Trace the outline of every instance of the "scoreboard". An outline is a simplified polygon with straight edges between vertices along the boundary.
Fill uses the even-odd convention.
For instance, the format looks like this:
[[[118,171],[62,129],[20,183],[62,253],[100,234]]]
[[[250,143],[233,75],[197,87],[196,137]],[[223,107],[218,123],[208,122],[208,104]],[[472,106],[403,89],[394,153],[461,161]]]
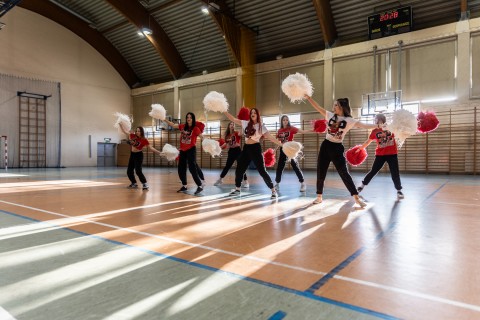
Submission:
[[[402,33],[409,32],[412,30],[412,10],[410,6],[394,9],[375,14],[368,17],[368,30],[369,40],[377,39],[383,37],[394,35]]]

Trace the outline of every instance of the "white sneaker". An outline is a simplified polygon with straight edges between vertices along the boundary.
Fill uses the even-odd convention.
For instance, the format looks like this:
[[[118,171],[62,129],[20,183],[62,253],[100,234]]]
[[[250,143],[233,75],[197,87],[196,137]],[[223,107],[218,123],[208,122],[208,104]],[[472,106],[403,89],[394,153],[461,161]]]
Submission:
[[[317,195],[317,197],[313,202],[312,204],[317,204],[322,203],[323,199],[322,195]]]
[[[244,188],[249,188],[249,184],[248,180],[244,180],[242,183],[241,187]]]
[[[354,199],[355,203],[359,205],[361,208],[362,206],[362,208],[367,206],[367,204],[361,200],[361,198],[357,195],[352,196],[354,197]]]
[[[399,189],[397,192],[397,198],[400,199],[404,199],[404,195]]]
[[[206,185],[205,180],[201,180],[201,185],[202,189],[205,188]]]
[[[306,192],[306,186],[305,182],[302,182],[301,185],[300,192]]]
[[[241,193],[242,192],[238,189],[233,189],[229,194],[229,196],[239,196]]]
[[[278,194],[277,194],[276,190],[273,190],[271,195],[271,199],[277,199],[278,198]]]
[[[214,186],[218,186],[223,184],[223,180],[224,179],[220,178],[214,183]]]
[[[279,183],[275,183],[274,187],[278,192],[279,188]]]

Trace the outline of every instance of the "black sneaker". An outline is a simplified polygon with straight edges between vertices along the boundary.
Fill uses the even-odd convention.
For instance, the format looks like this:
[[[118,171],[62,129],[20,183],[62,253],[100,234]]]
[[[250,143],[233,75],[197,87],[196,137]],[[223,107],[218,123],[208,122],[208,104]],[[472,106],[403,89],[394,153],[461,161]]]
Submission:
[[[183,186],[177,191],[178,193],[187,191],[187,188],[184,186]]]
[[[133,183],[131,184],[126,188],[132,189],[137,188],[138,188],[138,187],[137,183]]]
[[[403,199],[404,198],[404,194],[399,190],[397,192],[397,198],[399,199]]]
[[[239,192],[241,191],[237,189],[233,189],[229,194],[229,196],[239,196],[241,192]]]
[[[202,186],[198,186],[195,192],[193,193],[196,195],[201,194],[199,193],[203,192],[203,187]]]

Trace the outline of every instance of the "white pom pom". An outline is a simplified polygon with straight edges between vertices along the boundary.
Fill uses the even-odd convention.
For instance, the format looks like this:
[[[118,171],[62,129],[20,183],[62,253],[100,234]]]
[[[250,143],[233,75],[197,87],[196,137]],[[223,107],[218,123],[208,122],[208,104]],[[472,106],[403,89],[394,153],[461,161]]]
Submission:
[[[204,108],[208,111],[220,112],[224,112],[228,111],[228,107],[229,105],[225,96],[221,93],[215,91],[211,91],[205,96],[203,100]]]
[[[149,112],[149,116],[150,116],[155,119],[161,120],[165,120],[166,116],[166,111],[164,107],[160,104],[152,104],[151,106],[152,110]]]
[[[411,135],[414,135],[417,131],[417,120],[415,116],[409,110],[399,109],[394,112],[392,116],[392,120],[390,124],[387,125],[387,130],[393,132],[395,136],[398,141],[399,146],[401,146],[406,138],[407,138]]]
[[[174,160],[178,157],[179,153],[178,149],[177,149],[173,146],[167,143],[163,147],[161,154],[163,156],[169,161],[176,161]]]
[[[312,96],[313,90],[312,84],[305,75],[299,73],[295,73],[295,74],[287,76],[282,83],[281,88],[284,93],[290,100],[293,103],[299,102],[303,100],[305,95]]]
[[[205,138],[202,142],[202,147],[204,151],[212,155],[212,157],[219,156],[220,156],[222,148],[221,150],[221,148],[218,141],[212,139]]]
[[[294,141],[290,141],[283,144],[282,149],[286,156],[287,156],[288,160],[295,159],[298,157],[302,157],[303,155],[302,151],[303,146],[301,143]]]
[[[130,131],[131,129],[131,120],[129,116],[125,114],[118,112],[114,113],[114,114],[117,118],[116,123],[115,121],[114,127],[118,129],[120,131],[119,132],[123,133],[122,128],[126,131]]]

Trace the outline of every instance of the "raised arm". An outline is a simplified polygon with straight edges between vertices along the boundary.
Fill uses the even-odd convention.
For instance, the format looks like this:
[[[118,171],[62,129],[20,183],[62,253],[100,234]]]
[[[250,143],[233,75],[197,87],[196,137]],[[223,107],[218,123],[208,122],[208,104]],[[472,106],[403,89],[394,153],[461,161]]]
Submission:
[[[326,110],[322,107],[314,100],[309,96],[307,95],[305,95],[306,100],[310,102],[311,105],[325,118],[326,118]]]
[[[269,140],[276,144],[278,146],[282,147],[282,143],[274,137],[271,133],[267,131],[263,135],[263,137],[265,137]]]
[[[228,112],[226,111],[222,113],[226,116],[227,116],[228,119],[236,124],[241,126],[242,124],[241,120],[236,118]]]
[[[163,121],[169,125],[169,126],[177,129],[179,128],[178,124],[176,124],[166,119],[164,120]]]
[[[381,128],[382,126],[379,124],[367,124],[359,121],[355,123],[354,127],[358,128],[371,129]]]

